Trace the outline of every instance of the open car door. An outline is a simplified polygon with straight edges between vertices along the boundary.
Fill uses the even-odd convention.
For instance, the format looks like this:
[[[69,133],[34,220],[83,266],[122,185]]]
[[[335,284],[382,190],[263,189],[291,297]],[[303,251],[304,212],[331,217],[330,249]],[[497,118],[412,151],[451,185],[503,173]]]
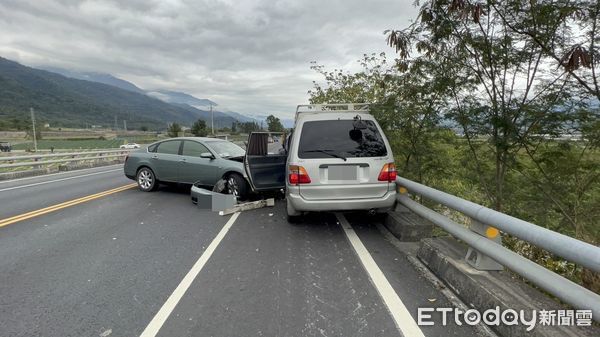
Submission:
[[[246,152],[244,159],[244,167],[252,189],[257,192],[275,190],[285,188],[287,152],[284,148],[285,134],[278,132],[252,132],[249,136]]]

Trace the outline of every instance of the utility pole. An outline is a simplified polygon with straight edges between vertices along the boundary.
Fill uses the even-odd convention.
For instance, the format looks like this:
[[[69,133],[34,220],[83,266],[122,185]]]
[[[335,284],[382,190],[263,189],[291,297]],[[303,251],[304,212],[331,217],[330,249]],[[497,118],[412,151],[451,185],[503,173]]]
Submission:
[[[117,131],[117,117],[115,114],[114,119],[114,130]]]
[[[211,127],[213,136],[215,134],[214,129],[214,115],[212,107],[212,104],[210,104],[211,120]]]
[[[34,109],[32,108],[30,108],[32,123],[33,136],[34,144],[34,149],[36,153],[37,151],[37,142],[35,124]]]
[[[124,131],[127,131],[127,127],[126,120],[123,120],[124,127]]]

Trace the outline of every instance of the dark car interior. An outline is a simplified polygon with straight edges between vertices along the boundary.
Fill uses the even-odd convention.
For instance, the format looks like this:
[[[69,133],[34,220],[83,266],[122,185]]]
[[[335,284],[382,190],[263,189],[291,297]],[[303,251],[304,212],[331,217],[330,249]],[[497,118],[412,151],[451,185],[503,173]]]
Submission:
[[[283,137],[277,139],[276,143],[269,133],[252,133],[249,138],[246,154],[248,173],[256,191],[263,191],[282,188],[285,188],[285,167],[287,159],[287,153],[282,149]],[[280,142],[278,150],[273,150],[273,144]]]

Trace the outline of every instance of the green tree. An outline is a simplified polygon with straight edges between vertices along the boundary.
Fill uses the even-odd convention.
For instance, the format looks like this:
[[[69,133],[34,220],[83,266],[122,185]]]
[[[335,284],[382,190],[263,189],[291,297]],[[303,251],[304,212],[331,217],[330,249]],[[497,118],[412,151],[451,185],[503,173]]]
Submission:
[[[182,130],[181,126],[177,123],[172,123],[168,128],[167,132],[169,137],[178,137],[182,131]]]
[[[240,131],[243,133],[249,133],[251,132],[260,130],[260,126],[255,122],[245,122],[239,124]]]
[[[192,134],[199,137],[204,137],[208,135],[208,131],[207,126],[205,121],[201,119],[199,119],[192,125],[191,130]]]
[[[403,30],[387,32],[389,45],[395,48],[399,56],[398,68],[411,73],[419,63],[430,63],[428,75],[433,87],[449,104],[440,110],[448,120],[460,127],[467,147],[462,160],[465,169],[474,179],[464,176],[465,180],[481,190],[492,207],[591,242],[598,242],[598,228],[589,217],[597,218],[599,210],[594,205],[598,191],[598,146],[594,140],[600,132],[599,87],[597,70],[600,58],[597,30],[600,10],[600,1],[475,1],[433,0],[421,3],[418,20]],[[536,248],[509,237],[508,246],[520,252],[535,252],[533,259],[552,268],[556,259]],[[585,270],[567,276],[580,275],[585,286],[593,288],[600,284],[600,276]],[[580,133],[585,141],[575,145],[559,139],[563,135]]]
[[[564,89],[571,81],[566,71],[556,73],[544,71],[543,59],[546,52],[542,46],[533,43],[528,35],[512,35],[511,23],[505,20],[518,1],[480,3],[465,1],[429,1],[422,4],[418,20],[402,31],[389,31],[388,43],[398,51],[400,58],[397,65],[408,71],[421,62],[428,62],[434,66],[429,68],[429,76],[439,94],[446,98],[449,104],[443,112],[460,127],[470,149],[471,162],[490,205],[499,210],[504,208],[506,177],[508,172],[518,161],[517,154],[533,142],[545,141],[535,135],[560,134],[566,125],[576,123],[577,115],[572,113],[577,103],[572,92]],[[550,13],[544,17],[545,24],[538,25],[536,34],[548,41],[556,32]],[[418,55],[414,57],[409,56],[416,50]],[[492,160],[493,166],[487,165]]]
[[[144,125],[142,125],[141,127],[140,125],[140,130],[143,131],[147,131],[149,130],[148,126]]]
[[[488,7],[494,10],[511,35],[543,50],[541,62],[563,70],[555,73],[555,77],[562,76],[566,73],[569,78],[569,90],[578,92],[581,97],[590,96],[600,101],[600,74],[597,69],[600,59],[600,50],[598,45],[600,41],[600,1],[596,0],[561,1],[546,0],[538,1],[517,1],[513,0],[506,4],[494,1],[488,1]]]
[[[279,118],[278,118],[273,115],[269,115],[266,119],[268,131],[277,132],[283,132],[285,129],[282,124]]]
[[[438,108],[444,103],[434,89],[427,75],[428,69],[425,62],[416,65],[411,72],[402,72],[394,64],[388,64],[385,53],[366,55],[358,61],[363,69],[356,73],[348,73],[338,69],[330,71],[313,62],[311,68],[321,74],[326,83],[315,82],[309,93],[311,104],[356,102],[363,103],[371,103],[370,110],[384,129],[393,149],[400,173],[408,178],[427,183],[442,175],[435,173],[448,168],[443,162],[448,162],[446,150],[433,146],[433,142],[442,139],[452,138],[453,134],[438,127]]]

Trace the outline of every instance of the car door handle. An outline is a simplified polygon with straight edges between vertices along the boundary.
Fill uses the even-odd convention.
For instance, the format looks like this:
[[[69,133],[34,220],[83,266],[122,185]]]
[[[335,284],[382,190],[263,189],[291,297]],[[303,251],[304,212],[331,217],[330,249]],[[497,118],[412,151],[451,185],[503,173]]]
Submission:
[[[181,159],[180,158],[180,162],[186,163],[187,162],[185,158]]]
[[[154,159],[158,159],[158,156],[156,155],[154,155],[150,158]]]

